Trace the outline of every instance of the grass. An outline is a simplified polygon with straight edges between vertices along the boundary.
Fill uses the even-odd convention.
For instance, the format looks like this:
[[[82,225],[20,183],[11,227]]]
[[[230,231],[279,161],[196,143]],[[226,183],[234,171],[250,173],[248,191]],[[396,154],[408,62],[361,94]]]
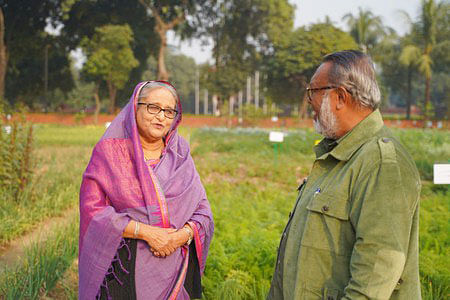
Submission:
[[[211,247],[204,279],[205,299],[264,299],[269,288],[280,235],[296,196],[296,189],[299,183],[307,174],[312,163],[310,147],[318,137],[310,132],[304,131],[288,136],[280,152],[275,159],[275,150],[268,140],[268,133],[260,131],[243,133],[238,131],[230,133],[213,130],[199,130],[191,138],[194,159],[211,203],[215,222],[215,234]]]
[[[210,130],[198,130],[191,138],[194,159],[210,200],[216,225],[216,229],[209,256],[204,281],[205,299],[264,299],[269,289],[279,239],[297,195],[296,188],[300,180],[309,173],[313,159],[312,144],[319,137],[310,131],[299,131],[291,132],[284,142],[276,160],[273,147],[268,141],[268,134],[264,131],[249,132]],[[422,287],[422,295],[424,299],[447,299],[449,295],[450,277],[449,243],[450,193],[448,186],[437,186],[425,180],[421,198],[420,229],[420,271]],[[425,130],[395,130],[394,132],[404,144],[415,160],[422,178],[432,179],[432,164],[450,157],[449,136],[448,132]]]
[[[0,245],[4,245],[13,239],[31,230],[37,224],[48,218],[60,215],[66,210],[77,205],[79,188],[82,173],[88,161],[91,149],[89,146],[71,146],[53,147],[42,146],[35,150],[35,154],[38,159],[38,163],[33,187],[28,190],[29,196],[25,195],[19,203],[12,203],[8,201],[0,201]]]
[[[31,230],[39,223],[49,218],[60,215],[66,210],[78,205],[78,196],[81,180],[81,176],[87,166],[93,147],[105,131],[104,126],[72,126],[50,125],[34,125],[35,149],[33,153],[37,160],[37,164],[32,184],[23,194],[19,203],[12,203],[3,198],[0,192],[0,247],[5,245],[13,239]],[[189,139],[191,129],[181,128],[180,133]]]
[[[105,131],[105,126],[95,126],[91,125],[87,126],[75,126],[53,125],[47,125],[37,124],[36,127],[36,142],[38,147],[43,147],[56,146],[60,147],[65,146],[94,146]]]
[[[34,299],[45,296],[47,292],[53,288],[77,255],[78,251],[78,226],[75,218],[65,227],[59,228],[45,243],[36,243],[26,250],[25,260],[22,264],[11,269],[6,269],[3,274],[0,274],[0,290],[1,294],[4,299]]]
[[[290,131],[281,149],[276,152],[268,139],[268,131],[245,129],[240,130],[210,129],[194,130],[180,127],[180,133],[190,140],[193,157],[209,197],[215,220],[215,232],[203,281],[205,299],[264,299],[269,289],[279,239],[297,195],[296,187],[309,172],[313,161],[312,145],[319,136],[310,130]],[[104,131],[103,127],[82,126],[70,127],[45,125],[36,128],[36,154],[41,160],[36,174],[40,193],[34,203],[26,203],[0,216],[0,236],[7,240],[22,234],[46,218],[57,215],[78,203],[78,191],[82,173],[87,164],[93,146]],[[447,299],[449,294],[450,278],[449,246],[450,192],[448,187],[430,184],[430,166],[436,161],[445,161],[450,157],[449,132],[426,130],[394,130],[395,134],[400,138],[417,163],[424,182],[421,200],[420,231],[420,270],[423,299]],[[76,286],[64,283],[65,271],[75,276],[77,265],[72,263],[77,250],[78,225],[75,220],[70,226],[62,229],[40,246],[33,246],[26,256],[27,263],[0,276],[0,291],[9,297],[35,298],[42,295],[52,296],[56,289],[63,290],[64,298],[76,299],[77,295]],[[43,271],[54,274],[47,278]],[[6,281],[15,283],[6,286]]]
[[[395,129],[394,132],[399,139],[406,147],[413,158],[419,170],[422,180],[433,180],[433,163],[450,163],[450,135],[448,131],[443,131],[428,129],[413,129],[405,130]]]
[[[420,271],[422,287],[422,295],[424,300],[445,299],[449,299],[450,293],[450,233],[450,190],[449,186],[435,186],[430,183],[425,183],[422,191],[420,217],[419,240],[419,247]]]

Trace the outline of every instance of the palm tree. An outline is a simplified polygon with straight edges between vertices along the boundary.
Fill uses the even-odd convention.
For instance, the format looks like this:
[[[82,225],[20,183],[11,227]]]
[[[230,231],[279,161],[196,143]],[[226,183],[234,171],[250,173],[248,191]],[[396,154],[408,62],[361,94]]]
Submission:
[[[400,62],[406,66],[416,66],[421,74],[425,77],[425,91],[423,109],[424,122],[428,117],[428,106],[430,102],[430,92],[432,72],[432,66],[433,62],[431,57],[431,53],[436,44],[437,26],[436,26],[440,11],[446,11],[440,8],[443,4],[443,2],[436,5],[434,0],[422,0],[419,17],[416,23],[411,22],[413,31],[417,38],[415,42],[405,46],[402,51],[400,58]],[[410,20],[406,12],[404,12],[405,16]]]
[[[357,16],[352,15],[354,14],[349,13],[343,16],[342,20],[346,21],[350,31],[350,35],[355,39],[361,49],[366,53],[370,51],[378,42],[380,38],[384,36],[386,32],[386,28],[382,24],[381,17],[375,15],[369,10],[364,10],[359,6],[359,11]]]
[[[421,56],[420,50],[416,47],[412,45],[408,45],[403,48],[399,58],[400,63],[406,67],[408,75],[407,78],[407,88],[406,111],[406,117],[409,121],[410,117],[411,108],[412,86],[412,76],[414,71],[417,67]]]

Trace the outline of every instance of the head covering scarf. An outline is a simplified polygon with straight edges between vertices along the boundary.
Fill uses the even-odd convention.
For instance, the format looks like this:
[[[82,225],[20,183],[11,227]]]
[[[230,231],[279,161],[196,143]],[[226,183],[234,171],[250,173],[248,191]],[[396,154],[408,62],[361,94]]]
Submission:
[[[83,176],[80,193],[79,279],[79,299],[94,299],[122,241],[123,231],[130,221],[134,220],[154,226],[165,228],[181,228],[188,222],[193,229],[195,246],[201,274],[203,274],[207,254],[213,231],[213,222],[211,210],[203,187],[191,156],[188,143],[176,132],[182,117],[181,103],[178,98],[177,107],[178,113],[166,137],[164,154],[156,166],[150,168],[145,162],[136,122],[136,115],[138,96],[145,83],[154,83],[173,88],[168,82],[152,81],[138,83],[129,102],[115,118],[94,148],[90,161]],[[188,261],[189,251],[187,247],[178,248],[174,253],[165,258],[159,258],[153,255],[146,241],[138,240],[136,256],[135,275],[136,293],[137,299],[188,299],[189,297],[183,286]]]

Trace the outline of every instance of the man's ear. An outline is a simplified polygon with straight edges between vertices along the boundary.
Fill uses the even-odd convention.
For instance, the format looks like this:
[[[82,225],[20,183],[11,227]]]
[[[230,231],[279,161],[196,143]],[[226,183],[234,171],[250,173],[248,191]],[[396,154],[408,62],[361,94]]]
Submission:
[[[345,90],[344,88],[340,87],[335,89],[336,93],[336,110],[338,110],[342,109],[347,105],[348,105],[351,99],[350,99],[348,94]]]

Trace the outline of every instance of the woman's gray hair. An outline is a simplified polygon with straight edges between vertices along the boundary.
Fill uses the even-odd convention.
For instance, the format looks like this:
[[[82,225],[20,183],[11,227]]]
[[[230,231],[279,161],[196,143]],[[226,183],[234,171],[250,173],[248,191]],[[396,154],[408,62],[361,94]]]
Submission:
[[[177,93],[175,89],[169,84],[162,82],[154,81],[150,81],[143,86],[138,96],[138,99],[147,98],[150,92],[155,89],[160,88],[164,88],[168,90],[172,94],[176,101],[176,104],[178,104],[179,98]]]
[[[378,108],[380,101],[380,91],[376,79],[375,69],[371,59],[368,55],[356,50],[346,50],[344,51],[336,52],[325,56],[322,62],[331,62],[332,66],[330,70],[328,79],[330,84],[343,87],[350,93],[360,106],[374,109]]]

